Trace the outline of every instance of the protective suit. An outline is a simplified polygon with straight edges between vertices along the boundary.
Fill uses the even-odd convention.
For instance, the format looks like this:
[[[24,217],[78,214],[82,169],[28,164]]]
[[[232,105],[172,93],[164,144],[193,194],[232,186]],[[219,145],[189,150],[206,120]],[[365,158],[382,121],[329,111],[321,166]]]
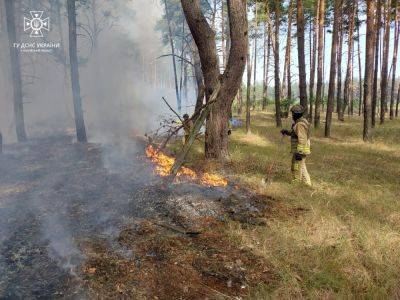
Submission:
[[[291,136],[291,153],[293,154],[292,158],[291,169],[294,181],[299,181],[311,186],[311,181],[310,176],[307,169],[306,162],[306,158],[311,154],[310,131],[310,127],[309,123],[305,117],[303,116],[304,112],[304,108],[300,105],[295,105],[291,110],[293,116],[294,122],[291,131],[286,130],[282,130],[282,134]]]

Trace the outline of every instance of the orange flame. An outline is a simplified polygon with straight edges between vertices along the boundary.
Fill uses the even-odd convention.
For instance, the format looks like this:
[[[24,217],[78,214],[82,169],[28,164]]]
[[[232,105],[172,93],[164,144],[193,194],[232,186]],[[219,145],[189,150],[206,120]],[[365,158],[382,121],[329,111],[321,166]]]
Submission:
[[[191,169],[186,167],[182,167],[177,174],[177,178],[181,177],[185,177],[193,181],[198,181],[202,184],[208,186],[225,186],[229,183],[224,178],[216,174],[205,173],[200,176],[194,171]],[[150,158],[152,162],[156,164],[155,172],[160,176],[164,177],[169,175],[173,165],[176,159],[161,152],[157,152],[150,144],[146,149],[146,155]]]

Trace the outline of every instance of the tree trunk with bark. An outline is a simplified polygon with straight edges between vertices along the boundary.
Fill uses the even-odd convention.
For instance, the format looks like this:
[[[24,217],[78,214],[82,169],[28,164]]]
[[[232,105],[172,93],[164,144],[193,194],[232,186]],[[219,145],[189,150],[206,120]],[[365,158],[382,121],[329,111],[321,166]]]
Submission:
[[[392,64],[392,81],[391,85],[390,106],[390,119],[394,119],[395,113],[394,107],[395,97],[396,74],[397,65],[398,49],[399,45],[400,25],[399,17],[400,11],[400,3],[398,2],[397,2],[395,10],[395,21],[394,46]]]
[[[178,111],[181,112],[181,101],[179,93],[178,81],[177,70],[175,52],[175,46],[174,44],[172,31],[171,24],[169,9],[168,5],[167,0],[164,0],[165,9],[168,28],[168,33],[171,50],[172,54],[172,58],[174,74],[175,87],[177,104]]]
[[[280,99],[281,101],[280,86],[280,61],[279,57],[280,55],[279,51],[280,45],[279,41],[280,23],[280,2],[276,3],[275,1],[275,31],[274,36],[275,34],[274,60],[274,64],[275,64],[274,68],[275,72],[274,71],[275,81],[275,106],[276,113],[275,115],[277,128],[282,126],[281,115],[281,104]]]
[[[225,68],[226,60],[226,51],[225,27],[225,13],[224,0],[221,0],[221,43],[222,61],[222,67]]]
[[[15,47],[14,43],[17,43],[17,39],[15,19],[15,0],[5,0],[5,7],[7,26],[11,66],[12,76],[13,98],[14,117],[17,137],[18,141],[21,142],[25,141],[27,139],[26,135],[25,126],[24,115],[23,98],[22,87],[21,70],[21,66],[19,52],[19,48]]]
[[[269,73],[270,55],[271,43],[271,39],[268,28],[265,28],[265,32],[264,51],[264,70],[263,87],[263,91],[262,110],[264,111],[266,110],[268,98],[268,87]],[[267,23],[265,26],[269,26]]]
[[[77,50],[77,34],[76,30],[77,26],[76,21],[76,13],[75,0],[68,0],[67,3],[68,18],[69,32],[69,53],[71,73],[71,79],[73,99],[75,120],[77,138],[78,142],[85,143],[87,142],[86,132],[83,112],[81,95],[80,91],[79,70]]]
[[[284,95],[286,91],[287,93],[287,99],[291,99],[292,97],[291,86],[291,56],[292,34],[292,18],[293,4],[293,0],[289,1],[288,18],[287,33],[286,46],[285,53],[284,68],[282,82],[281,95]]]
[[[351,79],[350,88],[349,95],[350,93],[349,99],[350,97],[349,111],[349,115],[353,115],[354,113],[354,71],[353,73],[354,62],[352,58],[351,63]]]
[[[339,120],[344,121],[344,111],[345,113],[344,106],[342,96],[342,61],[344,33],[343,26],[342,21],[343,23],[343,8],[340,9],[339,20],[339,34],[338,43],[337,64],[337,87],[336,98],[338,118]]]
[[[253,76],[253,108],[255,108],[256,104],[256,87],[257,67],[257,52],[258,48],[257,44],[258,40],[258,21],[257,19],[258,17],[257,2],[255,2],[255,19],[254,26],[255,24],[254,39],[254,44],[253,71],[254,71]]]
[[[363,103],[363,98],[362,81],[363,81],[362,76],[361,54],[361,48],[360,43],[361,45],[360,35],[359,26],[357,27],[358,43],[357,41],[358,47],[358,61],[359,79],[359,116],[361,116],[362,109]]]
[[[314,22],[312,24],[312,32],[310,32],[310,36],[312,36],[312,44],[311,42],[312,48],[310,62],[311,63],[310,70],[310,93],[309,91],[310,97],[309,122],[313,122],[313,104],[315,100],[314,97],[315,74],[316,68],[316,56],[317,50],[318,32],[319,10],[320,1],[317,1],[317,6],[316,6]]]
[[[390,43],[390,25],[391,13],[390,15],[391,7],[391,0],[387,0],[385,6],[386,10],[385,17],[385,27],[384,31],[383,52],[382,64],[381,79],[381,105],[380,120],[380,124],[383,124],[385,121],[385,116],[387,108],[388,76],[389,51]]]
[[[398,117],[399,113],[400,97],[400,82],[399,85],[397,97],[396,110],[395,116]]]
[[[333,32],[331,53],[330,76],[329,80],[328,97],[327,109],[326,116],[325,133],[325,137],[330,137],[331,133],[332,114],[334,109],[335,83],[336,72],[337,66],[336,67],[337,59],[337,50],[339,34],[339,18],[341,11],[342,4],[342,0],[334,0],[334,17]]]
[[[374,58],[374,73],[373,86],[372,103],[371,122],[372,128],[374,128],[376,123],[376,116],[378,89],[378,79],[379,63],[380,41],[380,33],[382,22],[381,23],[382,7],[382,1],[384,0],[377,0],[377,8],[376,29],[375,46],[374,44],[375,49]]]
[[[370,139],[371,115],[372,89],[374,65],[374,50],[376,34],[375,29],[375,23],[374,19],[376,11],[376,4],[375,0],[367,0],[367,25],[366,48],[365,65],[364,88],[364,121],[363,136],[363,140],[366,141]]]
[[[193,67],[197,89],[197,97],[195,106],[194,115],[197,115],[201,109],[204,103],[205,92],[205,88],[203,79],[203,75],[201,67],[201,63],[197,48],[197,47],[194,41],[192,41],[190,45],[190,49],[193,63]]]
[[[351,11],[349,7],[348,19],[350,20],[348,38],[347,66],[344,87],[344,106],[342,111],[341,114],[342,118],[344,115],[344,111],[347,105],[349,105],[350,93],[351,92],[350,88],[353,63],[354,47],[353,48],[354,42],[354,32],[355,20],[357,9],[357,0],[353,5],[352,3]]]
[[[228,145],[228,124],[232,103],[236,95],[241,84],[246,61],[246,56],[248,45],[247,40],[248,36],[246,7],[247,1],[243,0],[228,0],[227,4],[231,46],[226,67],[223,74],[220,74],[218,62],[217,51],[214,31],[212,30],[202,12],[200,0],[181,0],[183,10],[192,35],[197,46],[202,67],[207,102],[215,90],[219,89],[215,102],[212,106],[206,122],[205,147],[205,154],[207,158],[216,158],[221,159],[229,156]]]
[[[307,115],[308,111],[307,89],[306,76],[305,49],[305,24],[303,4],[303,0],[297,0],[297,33],[298,51],[299,73],[299,82],[300,100],[300,104],[304,107],[305,111],[305,115]]]
[[[292,99],[292,93],[291,72],[291,57],[292,37],[292,13],[294,0],[291,0],[289,6],[290,4],[288,15],[288,35],[287,48],[288,46],[287,53],[287,79],[286,77],[287,83],[287,97],[289,100]]]
[[[324,101],[326,97],[324,96],[326,95],[325,92],[326,87],[325,80],[325,76],[326,76],[325,72],[326,68],[326,63],[325,58],[324,56],[323,63],[323,80],[322,97],[323,101],[322,103],[322,107],[323,111],[325,109],[324,104],[325,106],[325,101]],[[324,30],[324,54],[326,50],[326,34],[328,29],[326,27]]]
[[[250,47],[248,48],[247,59],[247,79],[246,98],[246,132],[248,135],[251,131],[250,127],[251,123],[251,114],[250,110],[251,104],[251,83],[252,71],[251,60],[250,51]],[[250,46],[250,42],[249,40],[249,44]]]
[[[242,85],[241,85],[238,92],[237,98],[238,106],[238,110],[237,112],[239,116],[241,116],[243,107],[243,90]]]
[[[324,49],[324,33],[325,11],[325,0],[319,0],[318,28],[318,47],[317,80],[317,86],[315,106],[314,121],[314,125],[317,129],[320,124],[320,113],[323,94],[323,71]]]

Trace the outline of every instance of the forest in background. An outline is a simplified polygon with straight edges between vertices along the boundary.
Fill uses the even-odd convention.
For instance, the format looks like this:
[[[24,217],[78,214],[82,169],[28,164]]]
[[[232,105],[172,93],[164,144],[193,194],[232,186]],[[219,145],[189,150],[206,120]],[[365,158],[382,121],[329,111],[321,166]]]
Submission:
[[[288,0],[284,1],[208,0],[64,0],[0,0],[0,128],[4,144],[0,160],[0,298],[41,297],[197,299],[205,297],[227,299],[238,297],[253,299],[284,298],[399,298],[400,259],[398,254],[400,222],[399,190],[400,162],[399,108],[400,90],[398,49],[400,29],[400,2],[395,0]],[[292,125],[289,108],[298,102],[305,107],[311,126],[312,153],[307,161],[312,179],[312,188],[290,180],[290,145],[279,131]],[[36,41],[24,27],[23,19],[33,10],[43,11],[51,20],[51,30],[44,33],[43,42],[60,43],[53,51],[42,53],[24,52],[14,44]],[[186,112],[192,125],[185,138],[183,117]]]

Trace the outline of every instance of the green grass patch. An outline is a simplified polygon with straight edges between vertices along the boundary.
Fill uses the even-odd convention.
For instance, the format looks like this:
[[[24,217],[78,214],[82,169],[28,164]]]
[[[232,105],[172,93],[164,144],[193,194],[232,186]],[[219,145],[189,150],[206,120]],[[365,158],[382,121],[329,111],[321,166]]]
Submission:
[[[290,142],[288,138],[282,138],[274,122],[273,113],[252,112],[251,135],[246,135],[244,128],[235,129],[230,138],[231,160],[224,165],[225,172],[230,179],[259,193],[274,197],[285,208],[303,208],[303,213],[297,215],[287,214],[278,210],[267,219],[267,227],[242,227],[237,223],[230,224],[230,233],[233,241],[251,249],[274,266],[274,270],[281,280],[273,286],[261,286],[249,293],[250,299],[287,298],[396,298],[400,297],[400,120],[389,121],[373,130],[371,143],[362,142],[362,117],[346,117],[345,123],[334,120],[331,139],[323,138],[323,125],[312,133],[312,153],[308,160],[308,167],[313,183],[313,188],[291,183],[290,168]],[[202,164],[205,168],[220,169],[204,162],[202,144],[197,142],[191,154],[191,166]],[[284,127],[290,128],[290,119],[284,121]],[[262,184],[262,179],[267,179],[267,184]]]

